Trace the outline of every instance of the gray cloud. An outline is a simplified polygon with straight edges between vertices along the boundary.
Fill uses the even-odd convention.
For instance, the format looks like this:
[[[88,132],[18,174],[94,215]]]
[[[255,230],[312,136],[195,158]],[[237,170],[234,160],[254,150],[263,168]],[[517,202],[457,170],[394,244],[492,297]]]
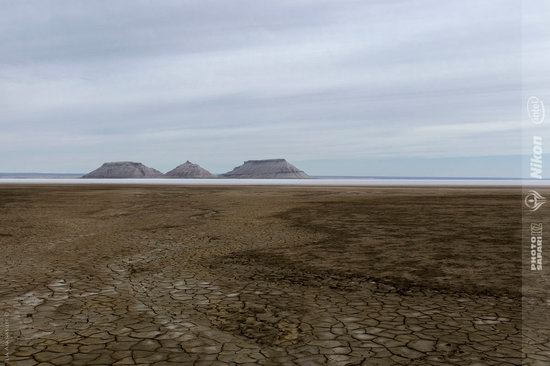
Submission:
[[[435,0],[387,1],[285,0],[127,1],[0,1],[0,129],[0,170],[88,171],[105,160],[132,159],[166,170],[187,159],[194,160],[215,171],[227,170],[247,158],[284,157],[294,161],[368,158],[373,157],[452,157],[521,154],[521,46],[542,47],[538,39],[522,39],[521,11],[519,1],[439,1]],[[533,20],[532,32],[549,33],[538,18]],[[539,90],[548,85],[547,76],[529,82]]]

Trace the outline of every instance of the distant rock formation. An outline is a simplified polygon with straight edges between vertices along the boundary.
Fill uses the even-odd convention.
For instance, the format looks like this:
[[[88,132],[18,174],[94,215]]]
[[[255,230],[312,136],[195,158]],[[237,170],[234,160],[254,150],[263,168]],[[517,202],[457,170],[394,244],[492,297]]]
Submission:
[[[146,166],[141,163],[135,162],[123,161],[121,162],[107,162],[97,169],[83,176],[82,178],[159,178],[164,176],[160,171]]]
[[[197,164],[191,163],[190,161],[186,161],[185,163],[178,166],[165,174],[167,177],[178,178],[211,178],[215,176],[208,171]]]
[[[229,178],[239,178],[262,179],[286,179],[309,178],[307,174],[286,161],[285,159],[269,159],[265,160],[251,160],[245,161],[243,165],[235,168],[231,171],[222,175],[222,177]]]

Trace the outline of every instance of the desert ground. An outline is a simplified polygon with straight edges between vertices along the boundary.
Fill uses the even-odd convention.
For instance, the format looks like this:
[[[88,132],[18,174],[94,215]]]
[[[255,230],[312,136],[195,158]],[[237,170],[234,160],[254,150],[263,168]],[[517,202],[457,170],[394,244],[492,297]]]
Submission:
[[[550,305],[546,283],[526,270],[526,232],[522,230],[522,194],[519,188],[293,187],[78,186],[16,186],[0,186],[0,331],[0,363],[12,365],[494,365],[550,365]]]

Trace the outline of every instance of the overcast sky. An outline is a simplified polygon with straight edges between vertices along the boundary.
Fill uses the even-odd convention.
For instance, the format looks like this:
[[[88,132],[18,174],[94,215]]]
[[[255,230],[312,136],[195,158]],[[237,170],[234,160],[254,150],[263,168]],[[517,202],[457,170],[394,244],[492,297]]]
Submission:
[[[460,161],[452,175],[484,175],[479,160],[498,161],[504,167],[493,175],[513,175],[518,162],[510,156],[521,154],[521,47],[546,51],[536,62],[549,63],[547,44],[541,44],[549,29],[534,13],[528,16],[539,37],[522,38],[520,1],[514,0],[356,0],[227,0],[84,1],[72,0],[0,1],[0,171],[89,172],[105,161],[132,160],[166,171],[189,159],[214,172],[226,172],[244,160],[282,157],[315,174],[383,174],[372,162],[389,161],[383,175],[422,174],[436,159],[440,167]],[[531,91],[549,87],[547,79],[527,80]]]

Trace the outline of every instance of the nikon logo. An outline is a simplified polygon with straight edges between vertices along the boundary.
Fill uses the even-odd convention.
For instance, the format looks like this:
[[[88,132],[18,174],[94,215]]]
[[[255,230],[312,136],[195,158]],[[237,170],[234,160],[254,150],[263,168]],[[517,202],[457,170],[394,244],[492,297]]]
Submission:
[[[530,177],[533,179],[542,179],[542,174],[543,170],[542,169],[543,165],[542,158],[543,153],[542,140],[542,136],[533,136],[532,156],[530,160]]]

